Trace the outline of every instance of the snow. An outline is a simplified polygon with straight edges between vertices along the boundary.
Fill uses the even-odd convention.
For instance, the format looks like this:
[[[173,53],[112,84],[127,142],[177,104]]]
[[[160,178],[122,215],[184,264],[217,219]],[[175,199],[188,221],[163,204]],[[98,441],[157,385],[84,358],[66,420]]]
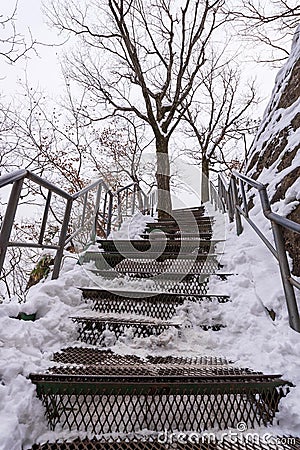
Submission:
[[[124,221],[121,225],[120,229],[117,231],[112,231],[107,239],[114,240],[138,239],[141,239],[140,235],[146,227],[147,222],[155,222],[155,218],[149,215],[143,215],[140,211],[132,217]]]
[[[147,338],[133,338],[130,331],[116,341],[114,333],[107,332],[106,345],[111,346],[116,353],[144,356],[148,355],[223,356],[234,361],[237,366],[250,368],[272,374],[279,373],[297,386],[281,401],[278,416],[279,424],[268,430],[279,434],[300,435],[300,335],[290,328],[277,263],[268,250],[246,223],[243,235],[236,237],[234,224],[225,222],[223,216],[216,221],[223,222],[223,234],[228,235],[221,261],[225,271],[233,274],[225,282],[212,275],[210,283],[210,293],[231,295],[231,302],[224,304],[206,301],[199,305],[189,302],[179,308],[174,319],[189,326],[180,332],[171,328],[160,335]],[[10,450],[29,449],[33,443],[64,437],[74,437],[87,434],[58,430],[54,432],[48,430],[42,405],[35,395],[35,389],[27,377],[31,372],[39,372],[52,365],[51,357],[54,352],[68,346],[85,345],[76,341],[75,325],[69,317],[90,314],[87,304],[82,301],[81,292],[77,287],[94,285],[95,278],[85,267],[79,266],[73,258],[66,257],[60,278],[56,280],[47,279],[30,289],[25,303],[20,304],[15,298],[0,305],[0,365],[1,369],[0,400],[0,450]],[[134,289],[153,290],[152,281],[102,280],[101,285],[113,290]],[[36,322],[27,322],[14,319],[20,311],[37,314]],[[202,330],[198,325],[203,324],[224,323],[226,327],[217,332]],[[268,224],[258,215],[258,208],[253,209],[262,227],[268,228]],[[276,318],[273,322],[264,307],[275,310]],[[148,215],[145,219],[137,217],[139,231],[143,220],[149,220]],[[222,228],[219,224],[219,236]]]

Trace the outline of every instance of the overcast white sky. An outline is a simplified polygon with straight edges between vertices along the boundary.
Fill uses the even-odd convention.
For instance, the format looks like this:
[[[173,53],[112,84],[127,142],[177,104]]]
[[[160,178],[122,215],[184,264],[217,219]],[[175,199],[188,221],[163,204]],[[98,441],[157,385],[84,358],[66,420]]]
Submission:
[[[26,69],[28,78],[33,85],[39,84],[42,88],[49,89],[51,93],[55,93],[59,88],[62,83],[60,76],[60,69],[57,56],[62,50],[61,47],[43,46],[37,46],[38,56],[33,52],[30,53],[30,57],[25,60],[19,61],[13,65],[1,64],[0,75],[0,91],[4,92],[14,93],[17,87],[17,83],[19,79],[24,79],[24,74]],[[16,27],[19,32],[28,36],[28,29],[32,34],[33,38],[38,41],[48,44],[61,42],[62,40],[58,38],[55,30],[51,30],[46,24],[42,11],[42,0],[18,0],[18,5]],[[8,0],[5,5],[1,5],[0,9],[0,13],[4,15],[9,14],[12,10],[15,0]]]
[[[32,53],[27,61],[20,61],[12,66],[5,64],[1,64],[0,73],[0,92],[8,94],[13,94],[17,89],[17,83],[19,79],[24,80],[25,67],[28,79],[33,86],[39,85],[42,88],[47,90],[52,94],[59,92],[62,81],[60,74],[60,69],[57,57],[62,51],[62,47],[46,47],[40,46],[38,49],[39,56]],[[47,43],[63,41],[57,35],[54,29],[50,30],[46,23],[42,13],[42,0],[19,0],[16,25],[19,32],[24,33],[28,33],[29,28],[33,36],[36,40]],[[258,111],[258,115],[261,115],[270,96],[274,84],[274,80],[277,70],[264,68],[263,66],[253,64],[249,69],[249,75],[257,77],[257,81],[261,91],[261,95],[265,98]],[[7,14],[12,10],[15,0],[8,0],[5,5],[1,5],[0,9],[0,13]]]

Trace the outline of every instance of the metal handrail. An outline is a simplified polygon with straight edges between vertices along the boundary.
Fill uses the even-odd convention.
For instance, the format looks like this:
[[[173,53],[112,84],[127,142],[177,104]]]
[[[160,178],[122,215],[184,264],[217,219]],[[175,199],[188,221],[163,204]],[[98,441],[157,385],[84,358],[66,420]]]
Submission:
[[[47,180],[40,177],[28,170],[22,169],[0,177],[0,188],[4,187],[10,184],[13,185],[11,191],[5,215],[3,221],[0,234],[0,274],[2,270],[8,246],[9,247],[23,247],[55,249],[56,253],[53,270],[52,279],[56,279],[59,274],[64,248],[73,238],[79,234],[87,223],[92,225],[95,231],[97,224],[97,218],[99,214],[107,222],[107,232],[110,232],[112,193],[106,184],[101,178],[97,180],[81,190],[73,194],[66,192]],[[21,194],[23,183],[25,179],[29,179],[36,184],[48,190],[48,194],[44,210],[38,243],[10,242],[10,238]],[[66,200],[66,205],[60,231],[59,240],[58,245],[50,245],[43,243],[51,202],[52,192]],[[97,195],[93,213],[86,223],[84,217],[81,218],[81,225],[72,235],[68,236],[68,232],[73,203],[77,199],[84,197],[83,217],[85,213],[88,193],[97,187]],[[99,210],[100,196],[101,189],[105,190],[106,194],[109,198],[107,217],[105,208],[102,213]]]
[[[300,320],[298,307],[294,288],[300,289],[300,283],[292,277],[288,261],[286,248],[282,230],[284,228],[300,234],[300,224],[293,221],[273,212],[270,203],[267,191],[267,186],[252,179],[234,170],[233,169],[231,178],[228,186],[224,177],[219,176],[218,181],[218,185],[219,195],[225,204],[231,221],[235,218],[237,234],[240,235],[243,231],[241,216],[243,216],[265,244],[279,263],[282,282],[286,300],[290,325],[295,331],[300,332]],[[272,229],[275,247],[250,217],[247,197],[245,189],[245,184],[257,190],[259,195],[262,211],[265,217],[270,221]]]
[[[113,223],[113,219],[114,211],[117,210],[117,219],[120,227],[123,219],[121,208],[122,204],[122,193],[125,193],[126,217],[130,206],[130,214],[133,215],[136,207],[136,197],[138,194],[138,208],[142,211],[147,211],[146,204],[149,200],[148,196],[144,194],[137,183],[131,183],[119,189],[114,194],[104,180],[98,179],[86,187],[72,194],[65,191],[48,181],[25,169],[21,169],[12,173],[4,175],[0,177],[0,188],[13,184],[12,187],[4,218],[2,224],[0,235],[0,273],[2,271],[8,247],[22,247],[46,249],[52,249],[56,250],[52,279],[58,278],[64,249],[75,237],[85,229],[87,225],[91,225],[91,242],[95,242],[98,222],[98,216],[103,220],[106,228],[104,231],[106,236],[110,234]],[[31,242],[11,242],[10,238],[21,194],[24,179],[28,179],[49,191],[46,199],[38,241],[37,243]],[[66,200],[66,204],[60,230],[58,245],[51,245],[44,243],[44,240],[48,217],[51,205],[52,193],[56,194],[60,197]],[[70,234],[69,228],[72,210],[74,202],[83,197],[83,209],[80,220],[80,224],[77,229]],[[86,218],[86,212],[89,194],[93,189],[97,189],[95,202],[93,206],[93,214]],[[100,209],[101,196],[104,191],[104,197],[103,208]],[[118,203],[114,206],[115,198]]]

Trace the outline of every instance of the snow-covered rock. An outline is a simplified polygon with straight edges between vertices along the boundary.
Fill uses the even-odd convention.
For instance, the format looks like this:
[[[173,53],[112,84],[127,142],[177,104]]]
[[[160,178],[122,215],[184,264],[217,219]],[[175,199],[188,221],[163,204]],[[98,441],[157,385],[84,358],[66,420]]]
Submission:
[[[286,63],[277,75],[274,89],[250,153],[250,158],[247,168],[248,175],[262,183],[268,185],[268,192],[271,202],[274,211],[300,223],[300,101],[300,25],[294,37],[290,55]],[[288,249],[293,261],[293,271],[295,275],[300,275],[300,236],[293,232],[285,231],[285,237]]]

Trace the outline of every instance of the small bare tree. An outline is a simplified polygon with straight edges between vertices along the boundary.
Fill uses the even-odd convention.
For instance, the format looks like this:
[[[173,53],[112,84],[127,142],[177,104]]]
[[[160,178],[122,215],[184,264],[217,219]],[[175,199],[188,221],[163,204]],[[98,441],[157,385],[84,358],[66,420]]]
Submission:
[[[232,157],[225,152],[247,133],[256,128],[256,123],[251,120],[249,111],[256,101],[256,90],[253,82],[247,85],[242,84],[240,72],[237,67],[229,63],[219,66],[219,60],[212,57],[211,64],[201,81],[201,88],[184,116],[189,127],[185,127],[185,132],[189,137],[196,138],[197,147],[185,152],[202,166],[201,191],[201,198],[203,202],[209,201],[209,181],[210,171],[219,171],[229,166]]]
[[[154,136],[157,160],[157,171],[158,201],[159,217],[166,217],[171,210],[170,181],[169,143],[171,136],[177,128],[188,108],[195,90],[198,89],[197,76],[206,63],[206,50],[209,43],[229,18],[223,11],[224,0],[117,0],[81,2],[80,6],[75,0],[52,0],[47,10],[48,17],[58,29],[76,36],[81,44],[70,57],[66,57],[69,69],[69,75],[87,89],[98,106],[103,108],[102,117],[112,116],[117,114],[129,117],[135,116],[149,126]]]

